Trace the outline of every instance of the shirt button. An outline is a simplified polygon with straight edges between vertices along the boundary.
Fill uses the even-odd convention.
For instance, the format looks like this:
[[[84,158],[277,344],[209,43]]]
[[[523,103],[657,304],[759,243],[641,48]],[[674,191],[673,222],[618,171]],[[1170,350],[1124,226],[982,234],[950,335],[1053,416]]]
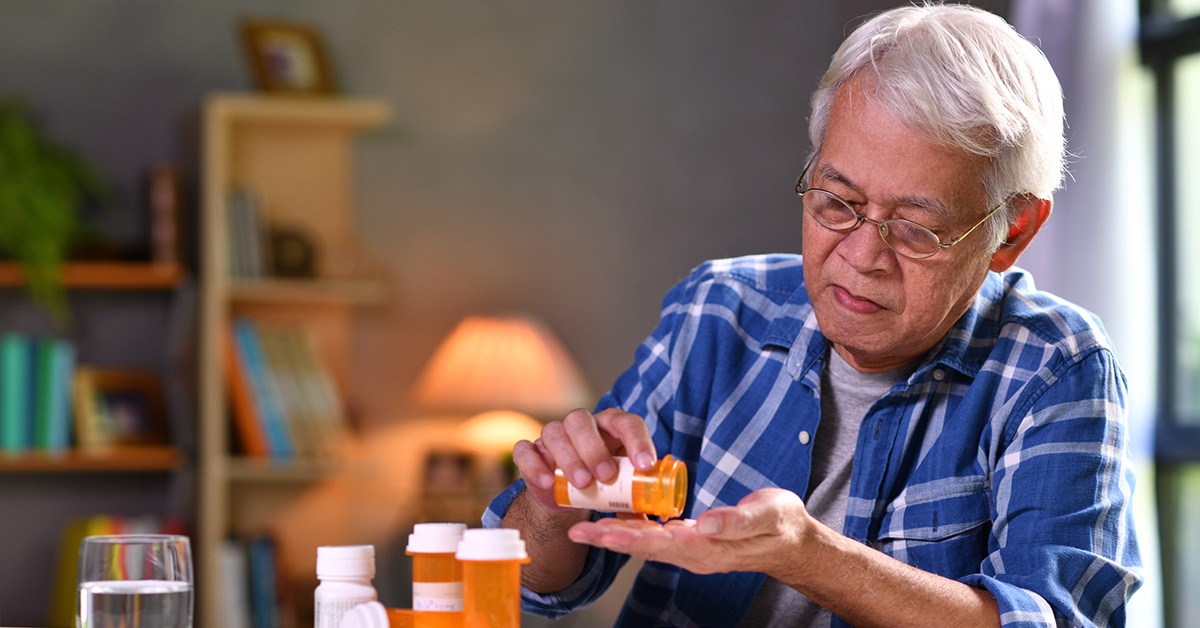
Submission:
[[[798,439],[801,445],[806,445],[810,443],[811,437],[809,431],[800,431],[798,435]]]
[[[939,368],[934,370],[932,375],[934,379],[940,381],[945,378],[945,371]]]

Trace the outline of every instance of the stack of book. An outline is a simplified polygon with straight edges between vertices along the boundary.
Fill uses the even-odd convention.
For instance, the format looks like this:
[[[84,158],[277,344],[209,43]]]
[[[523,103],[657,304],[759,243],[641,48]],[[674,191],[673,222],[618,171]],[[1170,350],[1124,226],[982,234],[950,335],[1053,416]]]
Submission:
[[[266,324],[244,318],[234,320],[226,340],[225,359],[234,430],[242,452],[249,457],[280,460],[336,458],[347,428],[345,405],[330,369],[306,330],[300,327]]]
[[[228,201],[229,257],[231,276],[237,279],[247,280],[262,279],[269,275],[270,255],[266,224],[254,195],[247,190],[237,189],[230,192]]]
[[[0,454],[17,455],[34,451],[52,453],[64,452],[72,443],[72,427],[71,410],[72,380],[75,369],[75,349],[70,342],[56,338],[38,338],[12,332],[0,336]]]

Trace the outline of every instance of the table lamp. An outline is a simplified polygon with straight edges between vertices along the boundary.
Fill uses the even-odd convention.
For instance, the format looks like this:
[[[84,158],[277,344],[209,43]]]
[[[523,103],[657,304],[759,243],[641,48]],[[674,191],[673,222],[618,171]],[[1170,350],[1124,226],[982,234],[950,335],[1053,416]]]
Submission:
[[[414,391],[415,404],[426,410],[473,415],[459,427],[458,437],[464,447],[483,453],[506,453],[517,440],[538,438],[543,420],[557,418],[574,408],[589,406],[593,401],[577,365],[551,331],[542,322],[527,316],[470,316],[459,323],[439,346],[418,378]]]

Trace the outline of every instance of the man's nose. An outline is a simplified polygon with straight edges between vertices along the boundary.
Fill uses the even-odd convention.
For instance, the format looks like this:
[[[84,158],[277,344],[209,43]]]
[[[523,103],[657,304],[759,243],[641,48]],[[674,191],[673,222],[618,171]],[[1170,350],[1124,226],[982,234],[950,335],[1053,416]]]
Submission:
[[[838,247],[840,254],[857,270],[864,273],[891,268],[889,264],[894,263],[894,253],[882,237],[887,226],[864,215],[862,220],[857,228],[847,234]]]

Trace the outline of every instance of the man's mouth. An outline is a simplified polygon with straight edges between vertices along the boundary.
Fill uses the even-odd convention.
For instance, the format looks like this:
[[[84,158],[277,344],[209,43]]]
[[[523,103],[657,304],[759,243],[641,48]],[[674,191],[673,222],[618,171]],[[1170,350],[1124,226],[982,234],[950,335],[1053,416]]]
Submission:
[[[886,309],[874,301],[856,296],[840,286],[832,286],[836,301],[843,307],[853,312],[863,314],[870,314],[877,313]]]

